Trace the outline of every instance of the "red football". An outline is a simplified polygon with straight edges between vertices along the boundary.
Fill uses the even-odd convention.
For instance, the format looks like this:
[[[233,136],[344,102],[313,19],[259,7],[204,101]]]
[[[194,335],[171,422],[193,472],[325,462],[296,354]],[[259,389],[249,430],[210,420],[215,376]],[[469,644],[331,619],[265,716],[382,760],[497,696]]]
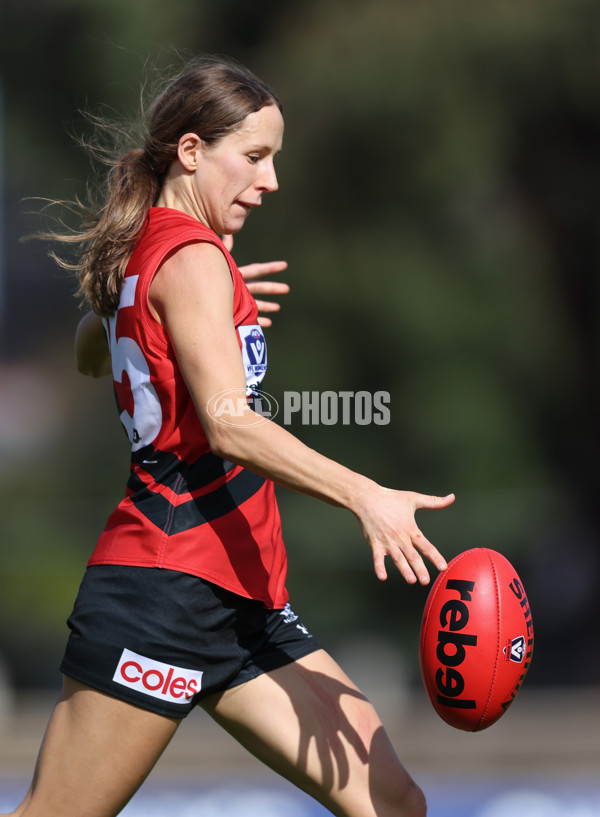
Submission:
[[[443,720],[455,728],[473,732],[483,730],[499,719],[513,701],[525,677],[533,651],[533,626],[530,608],[523,585],[511,563],[501,553],[485,548],[474,548],[457,555],[449,564],[447,570],[439,574],[431,588],[425,607],[420,632],[420,664],[423,681],[433,707]]]

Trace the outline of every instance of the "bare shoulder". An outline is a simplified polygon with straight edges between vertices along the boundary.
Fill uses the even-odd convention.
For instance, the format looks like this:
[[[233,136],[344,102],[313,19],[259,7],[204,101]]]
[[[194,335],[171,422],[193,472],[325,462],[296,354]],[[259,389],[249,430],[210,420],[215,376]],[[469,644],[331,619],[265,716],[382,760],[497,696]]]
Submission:
[[[222,251],[216,246],[207,242],[194,242],[182,246],[168,256],[160,266],[151,284],[149,295],[151,305],[161,318],[164,310],[174,307],[179,308],[210,299],[211,301],[223,297],[228,300],[232,297],[233,287],[229,266]]]

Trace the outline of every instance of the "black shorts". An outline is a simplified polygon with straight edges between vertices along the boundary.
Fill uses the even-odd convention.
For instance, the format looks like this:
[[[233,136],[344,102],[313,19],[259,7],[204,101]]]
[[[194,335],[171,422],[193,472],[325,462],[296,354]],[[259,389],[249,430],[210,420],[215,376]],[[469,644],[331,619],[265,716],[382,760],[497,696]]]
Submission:
[[[164,569],[97,564],[86,569],[68,625],[71,630],[61,668],[63,673],[94,688],[141,707],[170,717],[183,718],[206,695],[225,690],[292,662],[318,649],[319,645],[287,604],[284,609],[269,610],[260,602],[245,598],[195,576]]]

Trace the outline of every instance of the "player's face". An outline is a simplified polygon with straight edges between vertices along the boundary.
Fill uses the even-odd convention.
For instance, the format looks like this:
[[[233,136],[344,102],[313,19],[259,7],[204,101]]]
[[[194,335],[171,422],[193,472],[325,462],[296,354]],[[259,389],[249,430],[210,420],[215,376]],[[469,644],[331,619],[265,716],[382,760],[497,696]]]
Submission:
[[[247,116],[238,127],[213,145],[202,143],[201,156],[194,178],[195,198],[201,220],[220,234],[233,234],[239,231],[253,208],[260,206],[263,194],[276,191],[278,184],[273,160],[281,149],[283,134],[283,118],[276,105],[269,105]]]

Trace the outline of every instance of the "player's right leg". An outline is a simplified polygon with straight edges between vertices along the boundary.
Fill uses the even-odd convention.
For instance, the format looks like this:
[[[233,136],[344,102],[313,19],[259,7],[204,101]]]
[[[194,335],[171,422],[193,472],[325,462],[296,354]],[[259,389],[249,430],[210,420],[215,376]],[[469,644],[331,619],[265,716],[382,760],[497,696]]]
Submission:
[[[51,717],[41,748],[31,788],[22,803],[12,814],[16,817],[113,817],[118,814],[144,781],[177,729],[180,720],[163,716],[121,701],[69,678],[65,677],[63,693]]]

